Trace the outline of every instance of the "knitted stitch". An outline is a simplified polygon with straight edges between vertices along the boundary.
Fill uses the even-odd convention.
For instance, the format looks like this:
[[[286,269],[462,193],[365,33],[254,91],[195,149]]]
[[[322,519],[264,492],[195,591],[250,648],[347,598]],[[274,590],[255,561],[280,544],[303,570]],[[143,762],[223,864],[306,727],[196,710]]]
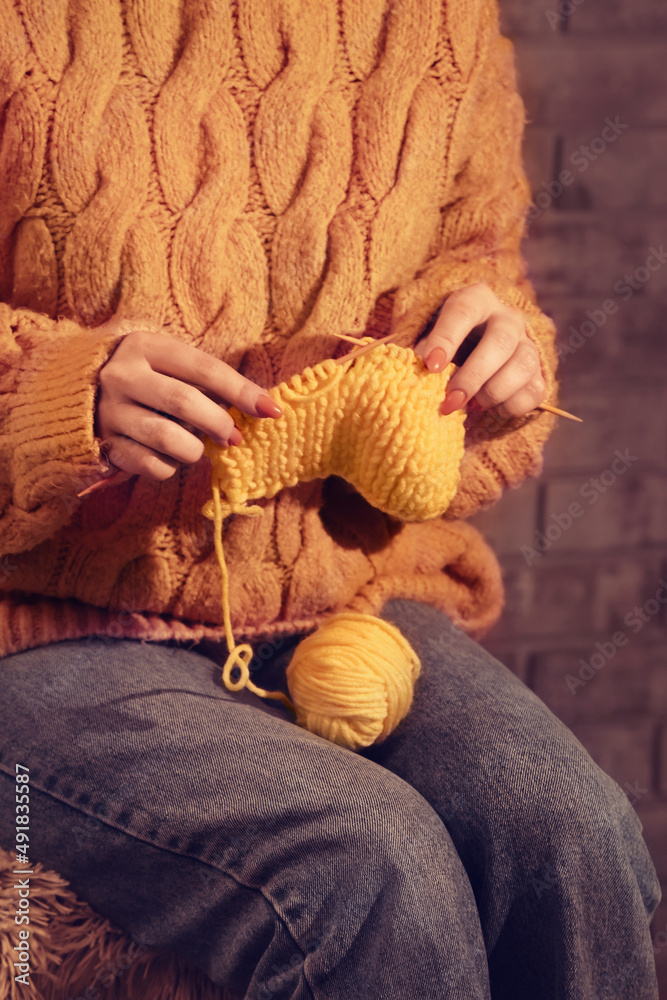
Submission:
[[[512,44],[499,34],[497,0],[463,4],[426,0],[250,0],[156,4],[135,0],[74,0],[45,7],[41,0],[0,0],[0,505],[0,654],[84,635],[223,640],[217,566],[210,524],[200,514],[210,492],[211,467],[205,458],[159,483],[140,476],[77,501],[77,493],[99,477],[101,466],[93,419],[99,371],[123,336],[149,320],[164,332],[221,359],[267,389],[344,351],[332,330],[379,338],[394,329],[398,345],[412,346],[431,315],[451,292],[480,280],[520,312],[539,351],[550,402],[556,403],[554,324],[537,306],[520,251],[530,193],[520,156],[525,111],[516,87]],[[457,491],[443,517],[406,525],[375,509],[336,475],[292,486],[259,503],[264,517],[227,519],[224,547],[233,570],[230,598],[235,633],[249,638],[310,631],[337,610],[376,613],[392,595],[431,602],[476,636],[501,613],[502,585],[497,560],[465,517],[541,470],[541,452],[555,420],[545,412],[467,432]]]
[[[230,412],[243,435],[243,443],[233,447],[219,447],[206,438],[205,452],[213,464],[212,485],[214,492],[222,492],[221,514],[262,512],[262,507],[244,507],[247,500],[273,496],[283,488],[335,474],[349,481],[372,506],[406,522],[426,520],[444,514],[458,486],[464,443],[464,412],[457,411],[445,418],[437,409],[455,365],[450,365],[438,374],[429,373],[421,359],[412,351],[390,344],[379,346],[365,356],[338,365],[330,359],[276,387],[270,395],[283,410],[283,417],[269,421],[247,415],[231,406]],[[201,513],[213,518],[213,502],[208,500]]]

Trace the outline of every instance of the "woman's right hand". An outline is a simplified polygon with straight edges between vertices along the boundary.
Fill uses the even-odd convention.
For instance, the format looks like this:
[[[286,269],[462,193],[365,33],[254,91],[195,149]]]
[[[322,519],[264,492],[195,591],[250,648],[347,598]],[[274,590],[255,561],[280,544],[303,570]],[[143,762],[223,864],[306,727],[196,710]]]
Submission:
[[[204,453],[204,444],[198,434],[204,433],[219,445],[238,444],[243,438],[225,406],[233,405],[243,412],[256,416],[281,416],[282,410],[262,388],[219,359],[148,326],[143,326],[124,335],[99,375],[99,391],[95,413],[95,434],[103,440],[108,461],[128,474],[117,482],[137,473],[158,482],[171,477],[180,463],[197,463]],[[103,327],[109,331],[116,321],[112,320]]]

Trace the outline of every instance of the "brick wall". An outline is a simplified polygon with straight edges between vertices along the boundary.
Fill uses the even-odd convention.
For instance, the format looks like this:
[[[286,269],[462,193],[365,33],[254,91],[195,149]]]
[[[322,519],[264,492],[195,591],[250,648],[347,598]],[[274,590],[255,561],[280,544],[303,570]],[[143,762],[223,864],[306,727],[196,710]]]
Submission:
[[[524,251],[540,304],[557,324],[561,354],[561,406],[585,419],[583,425],[560,419],[545,452],[544,473],[473,519],[499,554],[506,580],[507,606],[501,622],[483,641],[486,647],[521,676],[578,737],[597,762],[624,787],[641,820],[665,896],[651,925],[663,998],[667,999],[667,611],[660,598],[667,599],[667,277],[667,148],[667,6],[650,0],[607,0],[603,6],[590,0],[500,0],[502,31],[514,41],[519,81],[529,117],[523,153],[535,200]]]

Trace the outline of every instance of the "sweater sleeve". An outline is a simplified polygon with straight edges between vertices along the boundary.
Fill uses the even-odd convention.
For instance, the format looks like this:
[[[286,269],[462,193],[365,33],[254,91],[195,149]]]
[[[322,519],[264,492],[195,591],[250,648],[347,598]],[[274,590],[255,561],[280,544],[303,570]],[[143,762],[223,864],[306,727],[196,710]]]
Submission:
[[[119,328],[112,332],[84,328],[69,320],[54,320],[45,315],[26,309],[14,309],[0,301],[0,555],[27,551],[50,537],[71,519],[76,494],[101,473],[100,443],[94,432],[94,412],[98,373],[124,334]]]
[[[547,387],[545,402],[557,402],[555,325],[539,308],[520,248],[531,194],[521,155],[526,109],[517,88],[513,43],[499,33],[497,0],[490,0],[480,16],[479,44],[466,91],[457,111],[443,171],[446,177],[441,208],[442,224],[435,252],[413,280],[398,290],[394,304],[393,322],[399,343],[414,345],[431,317],[453,291],[481,281],[490,287],[501,302],[521,310],[527,334],[539,350],[542,374]],[[460,487],[445,517],[462,518],[497,501],[505,487],[517,487],[526,477],[541,473],[543,446],[554,425],[555,416],[540,410],[521,418],[502,419],[491,410],[467,434]]]

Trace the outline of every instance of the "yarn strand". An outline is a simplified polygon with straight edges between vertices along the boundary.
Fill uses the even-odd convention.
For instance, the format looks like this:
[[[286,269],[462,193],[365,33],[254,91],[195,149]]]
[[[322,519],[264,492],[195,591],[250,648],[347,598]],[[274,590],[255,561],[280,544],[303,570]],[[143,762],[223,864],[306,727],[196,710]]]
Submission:
[[[422,668],[418,656],[396,627],[372,615],[350,612],[337,612],[297,645],[284,675],[290,695],[267,691],[251,683],[248,669],[254,653],[248,642],[235,646],[231,623],[228,570],[224,559],[222,521],[229,514],[262,515],[264,509],[247,501],[271,497],[287,486],[334,474],[342,475],[374,506],[404,520],[423,520],[443,514],[458,486],[464,445],[464,414],[440,415],[438,405],[454,367],[451,363],[442,373],[429,373],[414,351],[386,342],[368,343],[339,365],[330,358],[271,389],[272,398],[284,409],[283,417],[267,422],[235,410],[230,410],[244,437],[238,446],[224,447],[205,441],[205,452],[212,462],[212,496],[201,512],[215,522],[215,548],[222,579],[222,611],[228,651],[221,678],[230,692],[246,688],[261,697],[280,700],[294,715],[296,724],[321,737],[353,750],[384,740],[410,710],[415,682]],[[235,666],[241,674],[235,682],[230,675]]]
[[[214,516],[214,544],[222,579],[222,610],[225,633],[228,649],[228,655],[222,670],[222,680],[229,691],[237,691],[245,687],[260,697],[282,701],[287,708],[296,714],[294,706],[289,698],[282,691],[270,692],[257,686],[250,680],[249,665],[253,656],[253,650],[250,644],[244,643],[237,646],[234,639],[231,621],[229,598],[229,577],[224,554],[222,535],[223,514],[219,488],[214,470],[212,478],[212,493]],[[256,505],[249,507],[234,505],[233,513],[255,516],[263,513],[262,508]],[[237,681],[232,681],[231,672],[234,666],[239,667],[240,675]]]

